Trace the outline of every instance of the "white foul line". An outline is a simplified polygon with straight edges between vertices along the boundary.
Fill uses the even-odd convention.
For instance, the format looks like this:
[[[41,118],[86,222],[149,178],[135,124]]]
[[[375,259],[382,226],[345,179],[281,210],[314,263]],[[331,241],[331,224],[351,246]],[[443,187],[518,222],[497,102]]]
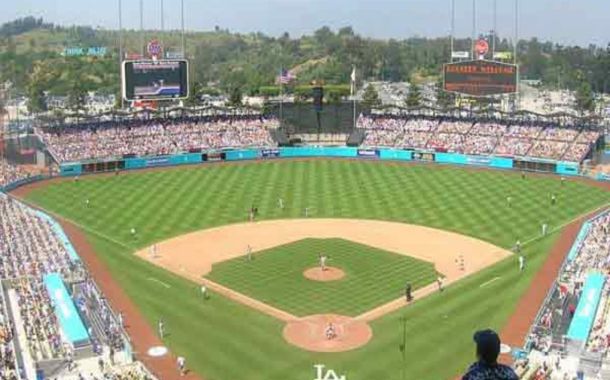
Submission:
[[[148,277],[147,280],[150,281],[156,282],[160,284],[169,289],[171,286],[162,281],[152,277]]]
[[[496,277],[480,285],[480,288],[482,288],[500,279],[502,277]]]

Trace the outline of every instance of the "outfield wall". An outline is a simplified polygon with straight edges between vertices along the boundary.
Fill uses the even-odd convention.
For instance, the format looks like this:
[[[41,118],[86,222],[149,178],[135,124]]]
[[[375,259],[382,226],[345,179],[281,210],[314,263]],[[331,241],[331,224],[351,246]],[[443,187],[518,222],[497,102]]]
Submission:
[[[367,149],[352,147],[279,147],[281,148],[228,150],[197,153],[189,153],[165,156],[116,158],[107,160],[61,164],[60,171],[62,176],[76,176],[84,174],[156,167],[206,163],[204,162],[233,161],[284,158],[311,158],[315,157],[368,159],[375,160],[408,161],[486,167],[493,168],[548,172],[563,175],[575,176],[580,174],[579,164],[572,162],[559,162],[548,160],[525,158],[521,157],[517,158],[492,156],[481,156],[440,152],[381,148],[377,149]]]

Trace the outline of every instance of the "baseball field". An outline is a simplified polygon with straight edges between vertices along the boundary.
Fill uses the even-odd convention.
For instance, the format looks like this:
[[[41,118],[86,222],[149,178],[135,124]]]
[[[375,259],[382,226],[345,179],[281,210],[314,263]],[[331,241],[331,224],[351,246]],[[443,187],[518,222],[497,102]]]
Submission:
[[[565,225],[577,218],[610,203],[610,192],[572,179],[562,183],[557,176],[522,176],[518,173],[435,166],[323,159],[210,165],[96,176],[43,183],[22,193],[27,200],[77,225],[86,235],[95,252],[153,330],[161,317],[168,333],[163,342],[175,354],[184,356],[195,374],[207,380],[259,379],[264,380],[314,380],[314,365],[322,364],[350,380],[385,379],[454,379],[473,359],[472,331],[483,328],[503,329]],[[288,319],[323,314],[341,314],[368,324],[373,335],[354,350],[328,353],[301,349],[284,338]],[[304,279],[303,272],[317,266],[320,252],[329,255],[329,264],[343,271],[343,277],[329,282]],[[527,268],[520,273],[516,258],[508,252],[518,240],[522,243]],[[400,304],[406,282],[412,283],[417,301],[407,306]],[[432,291],[439,273],[449,279],[443,292]],[[319,227],[282,227],[306,218]],[[259,211],[255,222],[248,222],[248,212],[254,205]],[[209,284],[210,298],[202,298],[200,284]],[[446,255],[440,242],[461,235],[463,240],[446,243]],[[541,224],[549,224],[550,234],[541,237]],[[245,246],[252,244],[253,257],[248,260]],[[365,236],[385,233],[380,242]],[[409,228],[391,234],[391,225]],[[223,233],[227,236],[214,235],[205,241],[205,233]],[[281,240],[284,229],[294,238]],[[160,251],[150,255],[151,246],[158,246]],[[463,242],[482,246],[479,252],[470,246]],[[387,306],[382,313],[366,313]],[[373,221],[392,222],[382,227]]]

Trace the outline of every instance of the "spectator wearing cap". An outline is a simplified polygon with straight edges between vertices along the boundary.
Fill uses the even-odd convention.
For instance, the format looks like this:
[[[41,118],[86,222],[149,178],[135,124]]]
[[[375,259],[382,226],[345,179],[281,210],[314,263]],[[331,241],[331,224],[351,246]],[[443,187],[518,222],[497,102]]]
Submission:
[[[511,368],[505,365],[497,363],[497,359],[500,353],[500,348],[501,342],[497,333],[491,330],[483,330],[475,333],[474,340],[476,344],[478,361],[471,365],[467,372],[462,378],[462,380],[518,380],[519,378]]]

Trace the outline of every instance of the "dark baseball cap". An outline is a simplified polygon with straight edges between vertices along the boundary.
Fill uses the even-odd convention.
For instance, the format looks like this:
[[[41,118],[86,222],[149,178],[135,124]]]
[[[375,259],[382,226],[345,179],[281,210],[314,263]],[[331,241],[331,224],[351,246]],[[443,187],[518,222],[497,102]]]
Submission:
[[[488,329],[482,330],[475,333],[473,338],[477,346],[477,353],[480,358],[488,364],[495,364],[500,353],[500,349],[501,343],[500,339],[498,335],[495,331]]]

